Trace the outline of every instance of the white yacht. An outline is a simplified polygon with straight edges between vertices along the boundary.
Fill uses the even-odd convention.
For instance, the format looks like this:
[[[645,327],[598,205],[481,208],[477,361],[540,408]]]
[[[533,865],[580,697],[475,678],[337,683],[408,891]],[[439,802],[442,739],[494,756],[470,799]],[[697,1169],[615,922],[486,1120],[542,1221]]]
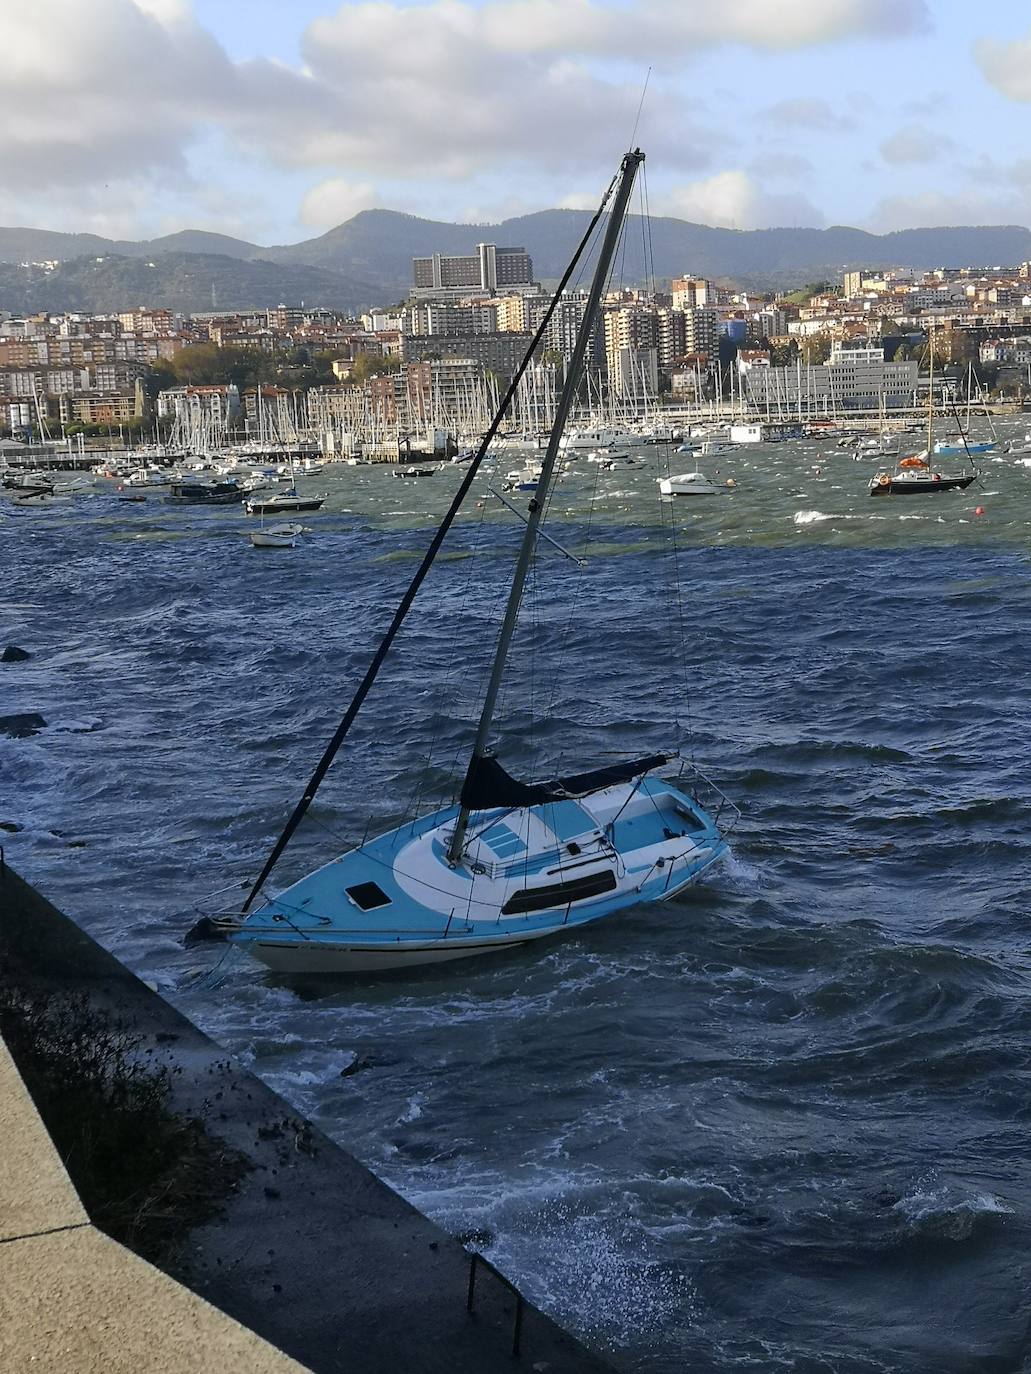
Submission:
[[[560,448],[565,451],[580,450],[625,449],[639,446],[641,442],[640,437],[623,428],[607,427],[598,427],[571,432],[560,439]]]
[[[670,497],[675,496],[696,496],[717,494],[719,489],[712,480],[699,471],[661,479],[659,485],[661,495]]]

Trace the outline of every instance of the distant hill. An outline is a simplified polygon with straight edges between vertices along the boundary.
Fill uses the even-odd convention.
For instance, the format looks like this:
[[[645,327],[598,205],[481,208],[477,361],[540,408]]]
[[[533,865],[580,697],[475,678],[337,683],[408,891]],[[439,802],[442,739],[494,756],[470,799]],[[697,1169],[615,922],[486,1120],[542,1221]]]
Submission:
[[[637,216],[630,216],[619,261],[624,280],[631,283],[647,277],[643,246],[647,243],[654,275],[663,279],[687,273],[713,278],[729,277],[748,285],[775,284],[837,274],[849,266],[887,267],[988,266],[1018,263],[1031,257],[1031,230],[1020,226],[943,228],[907,230],[879,236],[854,228],[733,230],[706,226],[668,217],[653,217],[646,235]],[[404,292],[411,281],[411,257],[423,254],[472,252],[479,241],[527,248],[540,278],[558,279],[591,218],[585,211],[548,210],[487,225],[458,225],[425,220],[391,211],[364,211],[320,237],[294,245],[263,250],[263,255],[276,262],[301,262],[341,271],[348,268],[368,280],[380,280],[385,289]]]
[[[264,247],[229,236],[189,230],[152,240],[115,241],[88,234],[68,234],[24,228],[0,228],[0,264],[61,260],[63,266],[38,282],[31,272],[22,287],[43,292],[49,308],[110,309],[113,304],[73,304],[53,292],[62,285],[108,301],[160,303],[155,294],[139,295],[149,287],[163,290],[160,302],[183,310],[211,308],[211,280],[215,281],[218,308],[305,300],[330,305],[387,304],[404,298],[411,281],[411,257],[426,254],[471,252],[480,241],[527,248],[541,279],[559,278],[590,217],[585,211],[547,210],[491,224],[470,225],[431,221],[394,211],[369,209],[316,238],[294,244]],[[646,235],[637,216],[630,217],[619,262],[623,280],[632,283],[646,279],[645,242],[651,259],[647,269],[660,279],[685,274],[731,279],[749,288],[795,286],[807,280],[837,277],[846,267],[1010,266],[1031,258],[1031,229],[1019,226],[949,227],[906,230],[879,236],[841,225],[823,230],[787,228],[740,231],[716,228],[668,217],[653,217]],[[13,294],[18,276],[0,268],[0,307],[29,309]],[[67,275],[65,263],[104,257],[99,274],[80,266]]]
[[[375,287],[323,269],[291,264],[274,264],[260,260],[244,261],[225,255],[168,252],[143,259],[110,253],[61,261],[53,270],[0,262],[0,306],[16,313],[63,310],[102,313],[149,305],[187,313],[214,309],[238,310],[303,302],[354,311],[375,298]]]

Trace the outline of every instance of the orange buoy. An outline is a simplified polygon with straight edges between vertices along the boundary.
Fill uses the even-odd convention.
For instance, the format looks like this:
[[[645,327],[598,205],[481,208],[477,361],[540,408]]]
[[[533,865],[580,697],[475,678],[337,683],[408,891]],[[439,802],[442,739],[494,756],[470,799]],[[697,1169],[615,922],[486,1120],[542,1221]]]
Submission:
[[[980,505],[976,507],[974,512],[975,516],[983,516],[985,513],[985,508]]]

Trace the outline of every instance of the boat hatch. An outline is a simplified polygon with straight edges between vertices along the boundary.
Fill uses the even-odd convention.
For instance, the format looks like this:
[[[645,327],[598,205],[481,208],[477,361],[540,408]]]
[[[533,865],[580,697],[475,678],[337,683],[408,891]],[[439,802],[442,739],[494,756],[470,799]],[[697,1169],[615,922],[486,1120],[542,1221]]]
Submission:
[[[372,910],[390,904],[391,898],[374,882],[368,881],[346,888],[345,891],[350,900],[363,911]]]
[[[511,895],[502,908],[502,915],[521,914],[548,908],[557,907],[615,890],[618,884],[613,870],[607,869],[601,872],[590,874],[561,883],[519,890]]]

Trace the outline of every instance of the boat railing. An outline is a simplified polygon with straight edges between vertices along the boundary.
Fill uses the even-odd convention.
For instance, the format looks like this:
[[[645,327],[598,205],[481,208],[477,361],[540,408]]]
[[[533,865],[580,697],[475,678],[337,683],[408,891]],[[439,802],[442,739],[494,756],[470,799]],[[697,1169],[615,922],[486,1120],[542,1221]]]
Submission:
[[[712,817],[715,824],[724,835],[730,834],[741,819],[741,811],[716,783],[695,764],[682,760],[677,776],[677,783]]]

